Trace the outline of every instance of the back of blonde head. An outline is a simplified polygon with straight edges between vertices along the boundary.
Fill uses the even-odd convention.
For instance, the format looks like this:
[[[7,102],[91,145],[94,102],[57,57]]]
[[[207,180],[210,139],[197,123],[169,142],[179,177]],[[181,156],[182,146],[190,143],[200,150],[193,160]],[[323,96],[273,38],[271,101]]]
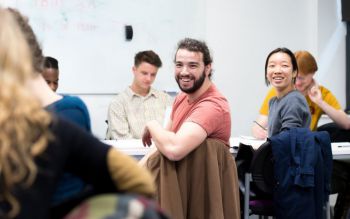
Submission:
[[[14,217],[20,210],[20,205],[11,192],[14,186],[30,186],[35,179],[37,172],[37,168],[34,161],[34,157],[39,154],[46,148],[50,135],[48,127],[51,122],[51,118],[49,114],[43,110],[37,99],[33,97],[27,87],[28,81],[34,76],[31,55],[29,48],[23,35],[11,13],[6,9],[0,8],[0,113],[0,177],[0,200],[7,202],[12,208],[7,212],[0,212],[1,219],[6,213],[8,217]]]

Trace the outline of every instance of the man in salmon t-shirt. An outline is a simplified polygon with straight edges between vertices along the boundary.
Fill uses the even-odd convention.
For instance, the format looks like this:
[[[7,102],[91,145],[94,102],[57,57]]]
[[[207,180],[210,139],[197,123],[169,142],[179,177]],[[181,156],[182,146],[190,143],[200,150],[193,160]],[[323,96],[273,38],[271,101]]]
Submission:
[[[164,129],[161,124],[154,120],[150,121],[146,124],[142,140],[144,145],[151,145],[152,139],[156,149],[170,160],[178,161],[182,159],[201,144],[205,139],[210,138],[216,139],[221,141],[228,145],[231,131],[231,121],[229,105],[227,100],[218,90],[211,80],[212,72],[212,59],[208,47],[204,42],[187,38],[180,41],[175,56],[175,78],[181,91],[177,96],[173,104],[170,121]],[[143,158],[142,163],[150,157],[152,153],[150,153]]]

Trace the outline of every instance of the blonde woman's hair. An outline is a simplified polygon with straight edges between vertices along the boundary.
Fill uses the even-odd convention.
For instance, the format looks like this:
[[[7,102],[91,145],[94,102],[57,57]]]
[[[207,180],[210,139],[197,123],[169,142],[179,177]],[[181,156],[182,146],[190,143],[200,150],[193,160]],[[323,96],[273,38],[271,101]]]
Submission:
[[[51,116],[43,109],[39,102],[31,93],[27,87],[28,79],[34,77],[32,60],[30,51],[26,41],[13,16],[7,9],[0,8],[0,131],[0,201],[7,203],[10,207],[9,212],[1,212],[0,217],[14,217],[20,212],[20,204],[12,193],[14,187],[29,187],[35,180],[37,173],[37,167],[34,161],[34,157],[44,151],[51,136],[48,127],[51,122]]]

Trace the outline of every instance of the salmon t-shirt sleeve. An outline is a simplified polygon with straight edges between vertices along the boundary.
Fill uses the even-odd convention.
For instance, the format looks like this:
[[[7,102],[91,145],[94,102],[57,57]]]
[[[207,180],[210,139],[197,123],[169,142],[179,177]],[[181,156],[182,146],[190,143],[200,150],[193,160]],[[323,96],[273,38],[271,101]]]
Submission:
[[[209,101],[205,101],[197,105],[191,114],[186,120],[192,122],[196,123],[202,127],[207,133],[209,137],[216,138],[222,138],[226,140],[229,138],[229,134],[231,129],[230,124],[231,123],[230,118],[230,113],[228,108],[224,108],[216,103]]]

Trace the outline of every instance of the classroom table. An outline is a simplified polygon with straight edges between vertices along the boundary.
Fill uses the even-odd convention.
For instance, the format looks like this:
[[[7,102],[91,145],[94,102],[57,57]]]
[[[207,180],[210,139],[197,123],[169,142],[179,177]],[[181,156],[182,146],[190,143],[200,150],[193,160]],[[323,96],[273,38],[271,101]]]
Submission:
[[[142,158],[154,145],[151,145],[151,147],[144,147],[140,139],[129,139],[125,140],[101,140],[101,141],[114,147],[131,156],[138,158]],[[332,148],[333,160],[341,160],[350,163],[350,142],[340,142],[336,143],[331,143]],[[230,137],[230,151],[233,155],[237,152],[238,147],[240,143],[250,145],[254,148],[258,148],[261,144],[265,142],[264,140],[257,140],[249,136],[241,136],[237,137]]]
[[[127,154],[136,158],[137,159],[141,159],[154,145],[150,147],[144,147],[140,139],[131,139],[127,140],[101,140],[105,143],[111,145]],[[332,150],[333,160],[340,160],[344,162],[350,163],[350,142],[341,142],[337,143],[331,143]],[[234,156],[236,153],[240,143],[250,145],[255,149],[265,142],[264,140],[257,140],[252,137],[248,136],[241,136],[237,137],[230,137],[230,151]],[[329,204],[328,202],[327,215],[327,219],[330,214],[329,211]]]

